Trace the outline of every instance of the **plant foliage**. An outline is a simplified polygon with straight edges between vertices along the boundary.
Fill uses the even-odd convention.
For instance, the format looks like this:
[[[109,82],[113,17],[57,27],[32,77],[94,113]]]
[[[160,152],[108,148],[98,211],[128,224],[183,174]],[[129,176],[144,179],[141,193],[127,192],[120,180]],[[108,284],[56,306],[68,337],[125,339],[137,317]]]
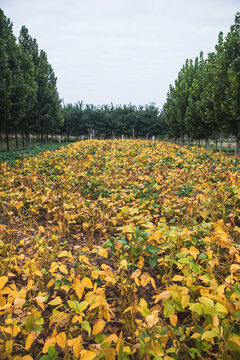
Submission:
[[[162,142],[137,140],[109,141],[92,140],[72,144],[52,152],[48,150],[36,157],[26,158],[10,167],[6,162],[0,165],[0,358],[17,360],[46,359],[79,359],[83,360],[146,359],[166,360],[181,359],[238,359],[240,352],[240,256],[239,245],[240,231],[239,208],[240,202],[239,177],[240,163],[237,159],[195,148],[187,148]]]

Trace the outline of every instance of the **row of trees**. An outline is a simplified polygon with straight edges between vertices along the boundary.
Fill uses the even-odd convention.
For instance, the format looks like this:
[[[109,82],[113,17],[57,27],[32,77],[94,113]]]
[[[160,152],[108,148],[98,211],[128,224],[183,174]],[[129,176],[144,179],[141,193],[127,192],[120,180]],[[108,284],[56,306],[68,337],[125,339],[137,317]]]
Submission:
[[[161,112],[154,104],[137,107],[131,104],[122,106],[105,105],[99,106],[85,105],[81,102],[66,105],[62,108],[57,89],[55,75],[51,66],[48,62],[46,53],[38,48],[37,41],[29,35],[27,28],[23,25],[17,42],[12,30],[12,24],[0,8],[0,139],[4,135],[9,150],[9,135],[15,136],[16,145],[18,149],[18,135],[22,134],[22,147],[29,144],[30,134],[35,134],[39,139],[48,138],[48,134],[64,134],[67,141],[71,136],[95,138],[134,137],[148,138],[154,135],[178,139],[182,144],[186,138],[189,143],[193,140],[202,141],[204,138],[208,148],[210,139],[220,140],[220,152],[223,137],[234,137],[236,141],[236,153],[240,153],[240,12],[236,15],[234,24],[225,38],[219,33],[218,42],[214,52],[208,54],[208,59],[204,59],[202,51],[195,60],[187,60],[180,71],[174,85],[170,85],[166,101]]]
[[[159,109],[153,104],[137,107],[133,105],[116,106],[110,105],[104,105],[100,106],[88,105],[84,106],[82,102],[80,102],[74,105],[70,104],[65,106],[63,110],[64,116],[64,125],[63,130],[69,140],[70,135],[79,136],[84,135],[90,138],[112,138],[119,137],[148,138],[154,135],[163,133],[164,129],[164,124],[161,113],[159,113]]]
[[[179,138],[181,143],[187,138],[188,142],[195,140],[199,141],[205,139],[206,148],[209,146],[209,139],[220,140],[220,152],[222,149],[222,141],[223,137],[236,138],[236,154],[240,152],[240,43],[240,13],[236,13],[235,22],[231,27],[225,39],[222,32],[219,34],[218,41],[214,52],[209,53],[207,59],[204,59],[202,51],[195,60],[187,60],[179,73],[174,85],[171,85],[168,93],[166,102],[163,107],[163,118],[166,123],[168,135],[174,138]]]
[[[1,136],[5,136],[7,147],[9,150],[9,134],[15,134],[16,146],[18,149],[18,134],[22,134],[22,138],[23,146],[28,145],[30,134],[37,134],[42,138],[44,134],[53,133],[58,130],[61,125],[63,120],[61,104],[57,90],[56,83],[56,78],[52,68],[48,62],[46,53],[42,50],[39,50],[36,40],[29,35],[28,30],[24,25],[21,29],[20,34],[17,42],[12,29],[13,25],[0,8],[0,122]]]

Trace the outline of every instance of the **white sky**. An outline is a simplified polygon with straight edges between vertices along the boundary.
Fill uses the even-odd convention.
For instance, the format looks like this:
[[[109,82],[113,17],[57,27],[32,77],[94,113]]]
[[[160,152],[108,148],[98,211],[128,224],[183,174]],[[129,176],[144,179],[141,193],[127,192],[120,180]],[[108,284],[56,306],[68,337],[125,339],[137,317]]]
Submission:
[[[22,24],[27,27],[31,36],[36,38],[40,49],[45,51],[58,79],[58,92],[65,103],[81,101],[94,104],[130,104],[143,105],[152,102],[161,107],[165,101],[169,86],[175,79],[186,58],[195,58],[202,49],[205,55],[212,50],[217,42],[218,32],[223,31],[225,36],[234,22],[235,13],[240,10],[240,0],[0,0],[0,5],[6,16],[10,18],[14,25],[14,32],[17,37]]]

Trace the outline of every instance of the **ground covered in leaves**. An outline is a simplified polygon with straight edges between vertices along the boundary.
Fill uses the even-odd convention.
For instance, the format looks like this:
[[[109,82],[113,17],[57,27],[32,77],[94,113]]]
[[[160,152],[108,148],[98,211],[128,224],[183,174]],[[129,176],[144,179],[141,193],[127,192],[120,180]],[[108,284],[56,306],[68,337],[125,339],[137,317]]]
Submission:
[[[0,359],[28,360],[75,359],[88,360],[165,359],[240,359],[240,219],[239,159],[194,148],[187,148],[167,143],[139,140],[103,141],[93,140],[75,143],[52,152],[48,151],[36,157],[17,162],[11,166],[4,163],[0,165]]]

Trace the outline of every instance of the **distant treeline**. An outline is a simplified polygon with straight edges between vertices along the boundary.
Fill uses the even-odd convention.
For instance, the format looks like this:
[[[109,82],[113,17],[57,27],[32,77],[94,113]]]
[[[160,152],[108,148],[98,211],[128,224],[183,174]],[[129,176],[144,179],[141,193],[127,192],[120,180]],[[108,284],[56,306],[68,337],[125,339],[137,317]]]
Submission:
[[[185,138],[189,142],[194,139],[199,141],[205,139],[206,148],[208,147],[210,139],[215,139],[220,141],[220,151],[221,149],[223,136],[231,141],[232,136],[236,141],[236,153],[240,152],[240,42],[240,13],[236,13],[235,22],[231,27],[225,39],[221,31],[218,38],[218,43],[215,48],[215,52],[209,53],[207,59],[204,59],[202,51],[195,60],[187,60],[179,73],[174,85],[171,85],[168,93],[166,102],[163,107],[163,118],[166,124],[166,131],[171,138],[179,138],[181,144]]]
[[[18,148],[19,135],[21,135],[23,147],[28,145],[32,134],[41,142],[47,142],[49,134],[55,135],[62,134],[67,141],[73,136],[77,138],[102,138],[127,137],[138,138],[163,137],[173,139],[181,143],[187,143],[191,144],[205,140],[206,147],[208,147],[210,139],[220,143],[221,152],[223,138],[236,140],[236,153],[240,153],[240,13],[236,13],[235,22],[224,39],[223,33],[219,33],[218,42],[214,52],[208,54],[208,59],[204,59],[202,51],[195,60],[187,60],[180,71],[174,85],[170,85],[166,101],[161,111],[153,104],[143,106],[125,105],[121,106],[105,105],[99,106],[85,105],[81,102],[62,106],[59,97],[56,84],[57,80],[51,66],[48,62],[46,53],[42,50],[39,51],[37,41],[29,35],[27,27],[23,26],[17,41],[13,34],[11,23],[0,8],[0,143],[4,141],[9,149],[9,139],[15,138],[15,147]]]
[[[164,133],[164,124],[162,116],[157,107],[153,104],[137,107],[133,105],[116,106],[110,105],[104,105],[100,106],[88,105],[85,106],[80,102],[74,105],[70,104],[66,105],[63,110],[64,122],[63,130],[65,133],[68,141],[70,136],[83,136],[91,138],[118,138],[122,137],[143,138],[147,139],[152,136]]]

